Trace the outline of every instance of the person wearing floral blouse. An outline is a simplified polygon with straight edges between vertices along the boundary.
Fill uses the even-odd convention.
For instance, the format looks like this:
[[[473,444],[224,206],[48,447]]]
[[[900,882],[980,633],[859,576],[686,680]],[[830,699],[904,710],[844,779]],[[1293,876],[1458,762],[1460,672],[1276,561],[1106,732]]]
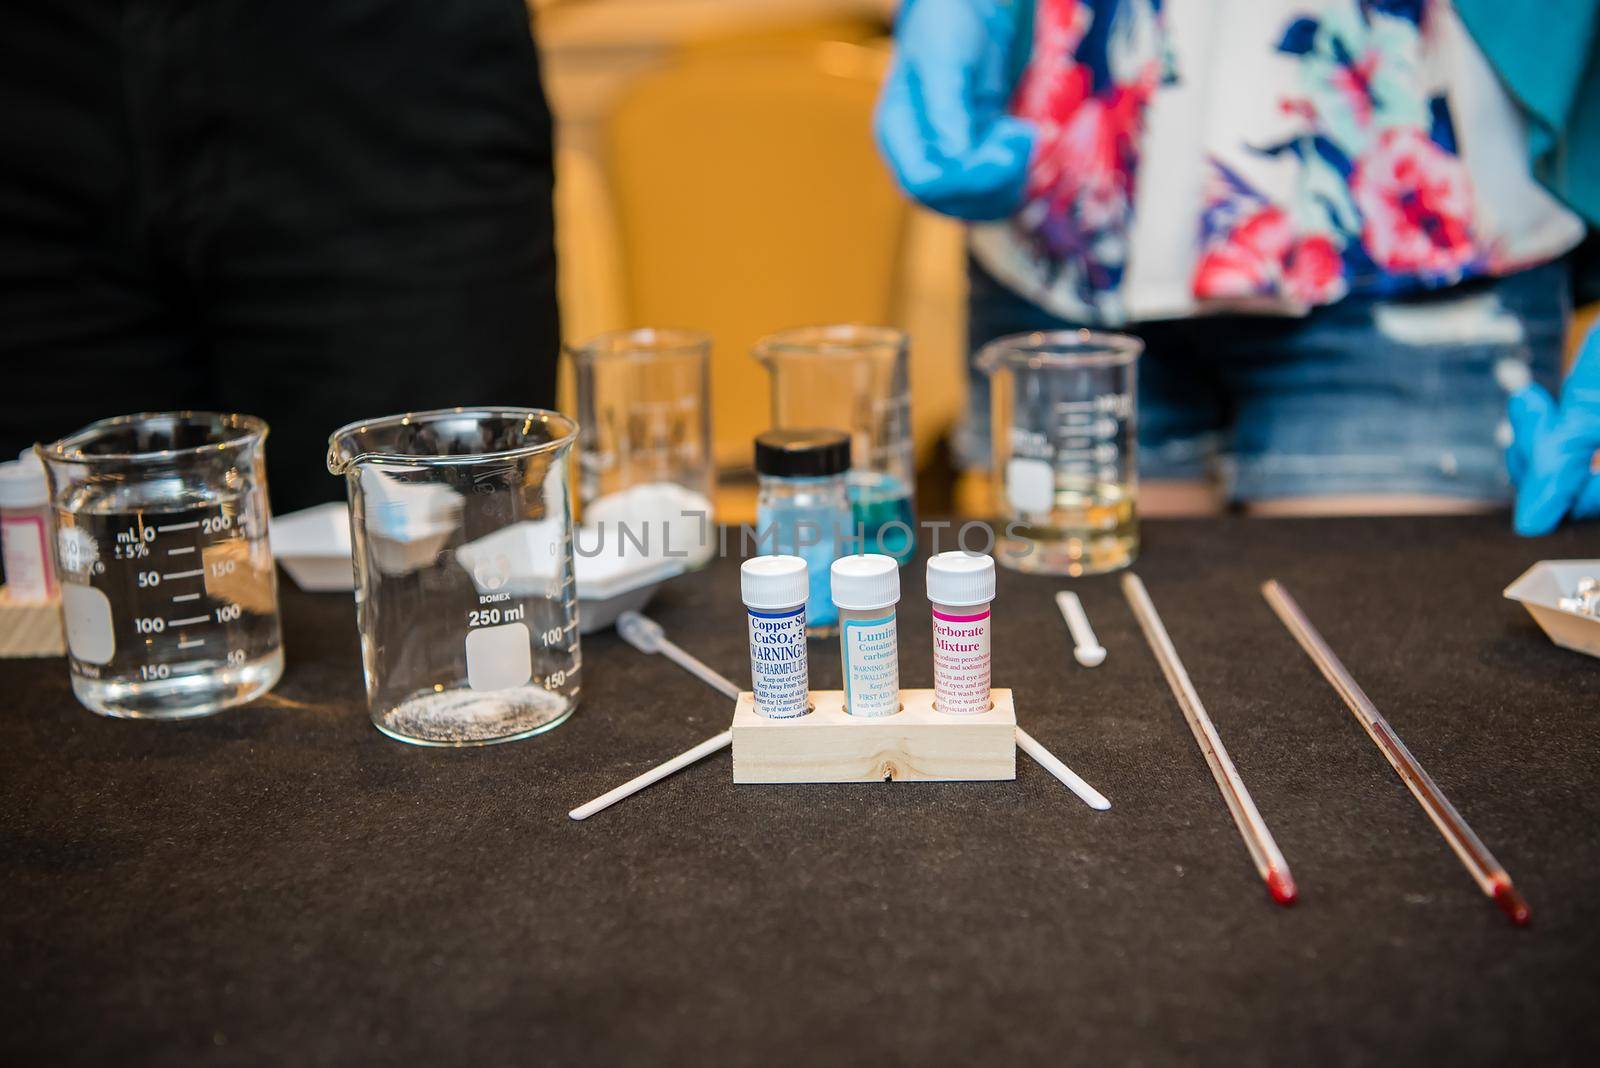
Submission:
[[[1265,514],[1462,510],[1501,506],[1510,497],[1508,396],[1558,385],[1569,300],[1567,255],[1584,237],[1584,222],[1530,174],[1525,119],[1448,1],[1422,0],[909,0],[897,25],[897,55],[878,112],[878,141],[903,188],[928,207],[970,221],[970,331],[973,349],[1001,334],[1081,326],[1127,330],[1141,337],[1140,438],[1145,501],[1157,510],[1230,500]],[[988,463],[988,383],[976,373],[957,451],[969,467]]]

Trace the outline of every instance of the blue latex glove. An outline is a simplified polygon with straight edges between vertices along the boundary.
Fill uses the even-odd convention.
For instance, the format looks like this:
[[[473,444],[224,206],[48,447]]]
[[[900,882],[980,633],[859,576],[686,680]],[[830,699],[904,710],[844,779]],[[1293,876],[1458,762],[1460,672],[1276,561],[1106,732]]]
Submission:
[[[876,114],[876,136],[898,182],[910,196],[937,212],[972,221],[1006,218],[1020,206],[1036,132],[1031,123],[1006,114],[1006,108],[1031,46],[1033,0],[906,0],[896,28],[897,51]]]
[[[1600,448],[1600,327],[1590,330],[1574,367],[1564,383],[1558,405],[1541,385],[1529,385],[1511,397],[1508,410],[1514,438],[1507,454],[1508,471],[1517,490],[1513,526],[1520,535],[1535,536],[1550,533],[1565,517],[1584,518],[1600,515],[1600,479],[1592,471],[1594,455]]]

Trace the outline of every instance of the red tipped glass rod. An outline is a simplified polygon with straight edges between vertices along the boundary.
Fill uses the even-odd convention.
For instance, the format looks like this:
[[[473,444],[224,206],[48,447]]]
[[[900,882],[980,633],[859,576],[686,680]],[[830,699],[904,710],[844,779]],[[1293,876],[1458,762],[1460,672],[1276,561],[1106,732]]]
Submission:
[[[1485,894],[1492,899],[1515,925],[1526,925],[1530,918],[1529,906],[1512,884],[1511,878],[1400,739],[1284,587],[1274,579],[1262,585],[1263,596],[1298,643],[1318,667],[1401,778]]]
[[[1284,906],[1293,905],[1298,894],[1287,863],[1249,794],[1192,683],[1141,580],[1131,572],[1122,577],[1122,587],[1132,609],[1203,754],[1256,867],[1275,901]]]

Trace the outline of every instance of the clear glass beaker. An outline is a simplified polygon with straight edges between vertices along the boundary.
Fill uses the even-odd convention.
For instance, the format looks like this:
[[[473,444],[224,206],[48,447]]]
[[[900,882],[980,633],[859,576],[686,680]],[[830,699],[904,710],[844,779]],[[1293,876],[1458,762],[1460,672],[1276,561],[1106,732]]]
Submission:
[[[1125,335],[1078,330],[1013,335],[992,341],[979,352],[978,367],[991,377],[993,467],[990,474],[996,512],[1007,524],[996,536],[996,560],[1019,571],[1077,576],[1127,567],[1137,555],[1136,367],[1143,343]]]
[[[423,745],[460,746],[513,740],[545,731],[564,721],[577,705],[581,661],[573,571],[572,522],[566,459],[578,427],[558,412],[508,407],[428,411],[353,423],[329,437],[328,469],[347,478],[358,623],[370,712],[375,725],[392,738]]]
[[[710,559],[717,535],[713,513],[714,467],[711,445],[709,335],[687,330],[643,329],[604,334],[570,348],[577,388],[579,435],[579,514],[586,527],[626,525],[647,555],[682,559],[685,566],[699,567]]]
[[[771,374],[772,421],[774,428],[829,427],[852,434],[852,468],[847,479],[854,527],[865,536],[861,552],[890,554],[903,566],[915,552],[914,464],[907,336],[894,328],[844,324],[794,328],[767,336],[757,343],[753,354]]]
[[[249,701],[269,690],[282,675],[283,661],[275,568],[268,538],[269,506],[263,453],[268,426],[253,416],[199,412],[137,414],[99,421],[53,444],[36,448],[48,471],[56,527],[55,552],[73,693],[90,710],[115,717],[167,719],[203,715]]]

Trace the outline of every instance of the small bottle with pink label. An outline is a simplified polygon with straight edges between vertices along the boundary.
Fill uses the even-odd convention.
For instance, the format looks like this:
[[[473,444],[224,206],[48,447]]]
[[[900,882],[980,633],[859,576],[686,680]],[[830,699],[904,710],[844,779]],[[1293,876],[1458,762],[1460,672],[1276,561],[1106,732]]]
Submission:
[[[15,462],[0,464],[0,542],[7,597],[14,602],[45,602],[57,596],[51,548],[53,526],[48,483],[42,462],[30,450]]]
[[[928,561],[926,577],[927,596],[932,605],[935,710],[951,715],[969,715],[989,712],[991,671],[990,614],[995,592],[995,564],[989,556],[953,551],[935,555]]]

